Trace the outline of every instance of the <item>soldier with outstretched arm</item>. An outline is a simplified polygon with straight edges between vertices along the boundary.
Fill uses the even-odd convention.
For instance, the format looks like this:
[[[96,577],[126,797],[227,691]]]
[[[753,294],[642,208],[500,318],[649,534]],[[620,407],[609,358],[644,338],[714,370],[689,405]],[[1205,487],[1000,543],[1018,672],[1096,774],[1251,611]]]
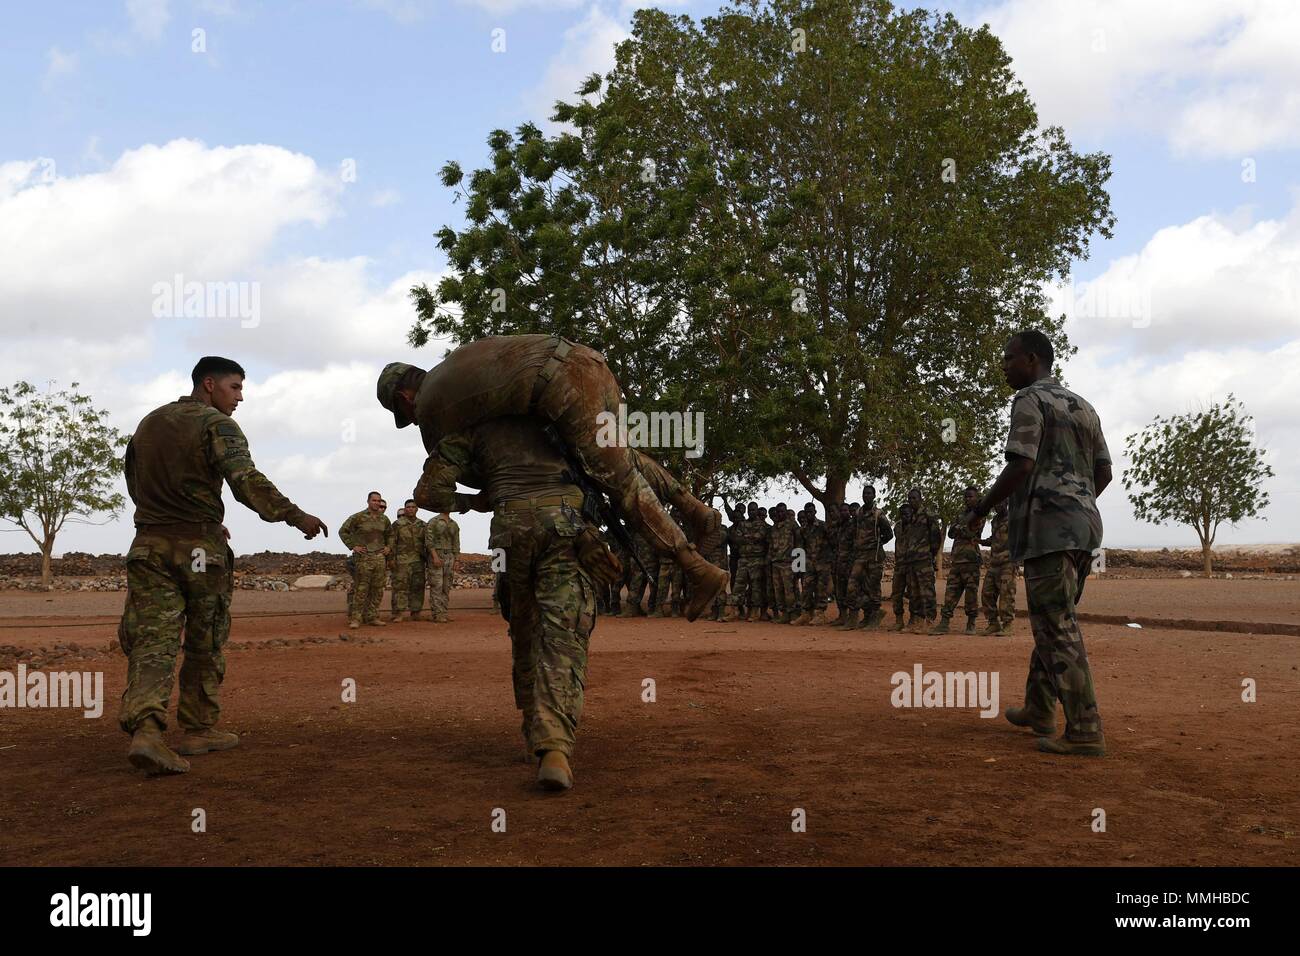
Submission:
[[[993,486],[964,517],[974,529],[1000,501],[1010,498],[1009,538],[1012,561],[1023,562],[1027,603],[1035,642],[1023,707],[1006,709],[1006,717],[1012,724],[1030,727],[1039,736],[1038,749],[1047,753],[1104,756],[1105,742],[1089,665],[1076,612],[1095,549],[1101,547],[1102,521],[1095,501],[1112,479],[1111,459],[1095,409],[1085,400],[1050,377],[1055,354],[1047,337],[1035,329],[1013,335],[1004,348],[1002,368],[1008,384],[1016,389],[1005,451],[1006,464]],[[1053,740],[1057,700],[1065,714],[1065,736]]]
[[[183,756],[231,749],[239,744],[238,735],[214,729],[220,715],[219,692],[225,671],[223,647],[229,635],[234,556],[226,541],[222,482],[228,484],[235,498],[268,522],[285,522],[310,539],[327,530],[322,521],[294,505],[255,467],[245,435],[231,416],[243,398],[244,369],[230,359],[207,355],[192,369],[192,392],[147,414],[133,433],[125,455],[125,478],[133,504],[136,533],[127,557],[127,597],[118,633],[120,646],[130,660],[119,720],[121,728],[132,736],[128,760],[149,774],[184,773],[190,768]],[[177,656],[183,645],[184,657],[180,670],[177,718],[183,734],[175,753],[163,739]]]

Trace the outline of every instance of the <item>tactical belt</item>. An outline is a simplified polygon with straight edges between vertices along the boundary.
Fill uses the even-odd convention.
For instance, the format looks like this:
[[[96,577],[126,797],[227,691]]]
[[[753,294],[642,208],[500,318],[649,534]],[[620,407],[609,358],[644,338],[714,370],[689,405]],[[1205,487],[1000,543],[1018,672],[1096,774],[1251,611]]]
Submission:
[[[204,536],[220,533],[224,535],[224,529],[222,523],[206,522],[173,522],[169,523],[156,523],[136,524],[137,533],[164,534],[194,536]]]
[[[558,337],[558,344],[553,353],[540,369],[532,390],[529,405],[529,415],[534,412],[546,387],[550,382],[572,349],[571,343],[564,339]]]
[[[511,511],[529,510],[546,507],[560,507],[566,504],[576,508],[582,508],[582,496],[568,495],[555,495],[538,498],[516,499],[509,499],[498,502],[496,506],[498,510]]]

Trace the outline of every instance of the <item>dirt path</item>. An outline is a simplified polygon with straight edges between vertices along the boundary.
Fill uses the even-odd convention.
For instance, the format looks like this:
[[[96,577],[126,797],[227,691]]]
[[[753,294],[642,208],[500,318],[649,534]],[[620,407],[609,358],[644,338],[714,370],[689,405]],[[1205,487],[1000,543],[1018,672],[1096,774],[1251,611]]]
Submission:
[[[602,619],[595,634],[573,792],[556,797],[533,791],[531,768],[523,763],[503,623],[488,611],[460,610],[452,625],[413,624],[351,633],[376,642],[339,641],[338,613],[239,619],[232,636],[222,724],[244,736],[240,750],[196,758],[189,776],[148,781],[128,766],[115,717],[124,671],[121,655],[64,651],[50,668],[103,670],[108,704],[98,721],[64,710],[0,710],[0,860],[31,864],[519,863],[646,864],[1300,864],[1299,654],[1296,638],[1091,625],[1085,630],[1112,755],[1104,760],[1050,758],[1035,752],[1031,735],[969,709],[895,709],[890,702],[892,673],[924,669],[997,671],[1002,705],[1018,702],[1032,641],[1022,620],[1011,638],[933,637],[790,627]],[[84,623],[74,630],[89,647],[107,646],[115,625]],[[5,630],[0,644],[48,645],[50,632]],[[1241,702],[1242,678],[1258,682],[1258,703]],[[339,700],[344,678],[358,682],[357,703]],[[207,833],[191,833],[193,809],[206,810]],[[807,833],[790,830],[795,808],[806,811]],[[1106,810],[1107,832],[1092,832],[1095,807]],[[656,681],[657,702],[642,702],[644,678]],[[490,829],[495,808],[506,811],[506,833]]]

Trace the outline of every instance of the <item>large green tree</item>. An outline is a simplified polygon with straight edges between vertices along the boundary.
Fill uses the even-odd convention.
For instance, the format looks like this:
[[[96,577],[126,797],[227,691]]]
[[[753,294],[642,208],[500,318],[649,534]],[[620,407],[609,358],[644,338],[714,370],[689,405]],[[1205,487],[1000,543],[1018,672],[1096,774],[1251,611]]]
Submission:
[[[1157,524],[1180,524],[1192,527],[1201,543],[1205,577],[1212,575],[1212,550],[1219,526],[1224,522],[1234,525],[1247,518],[1258,516],[1269,505],[1269,496],[1262,484],[1275,473],[1265,462],[1265,450],[1256,445],[1252,419],[1243,406],[1231,393],[1223,403],[1216,403],[1203,411],[1166,417],[1158,415],[1146,428],[1126,438],[1126,452],[1130,462],[1122,480],[1137,519]]]
[[[52,385],[43,392],[23,380],[10,387],[0,388],[0,519],[19,525],[40,548],[42,585],[49,589],[52,581],[51,557],[57,535],[67,523],[90,523],[93,514],[107,512],[111,521],[125,504],[123,496],[111,488],[122,467],[118,452],[127,442],[73,382],[70,390],[55,391]]]
[[[557,331],[603,347],[635,407],[706,411],[706,455],[688,465],[698,489],[791,476],[823,504],[840,501],[853,475],[890,484],[919,481],[930,467],[950,474],[985,475],[1001,432],[1008,395],[998,370],[1002,344],[1026,324],[1044,329],[1064,357],[1071,353],[1058,319],[1047,315],[1043,286],[1086,255],[1092,234],[1110,235],[1107,156],[1075,153],[1059,128],[1043,128],[1000,43],[988,29],[969,30],[949,15],[897,10],[882,0],[742,0],[712,18],[694,19],[640,10],[608,76],[589,78],[575,103],[559,103],[553,117],[573,130],[548,137],[532,124],[491,134],[492,165],[466,177],[455,163],[445,166],[442,179],[465,200],[467,224],[437,234],[456,273],[433,290],[417,287],[414,343],[436,334],[463,341],[494,332]]]

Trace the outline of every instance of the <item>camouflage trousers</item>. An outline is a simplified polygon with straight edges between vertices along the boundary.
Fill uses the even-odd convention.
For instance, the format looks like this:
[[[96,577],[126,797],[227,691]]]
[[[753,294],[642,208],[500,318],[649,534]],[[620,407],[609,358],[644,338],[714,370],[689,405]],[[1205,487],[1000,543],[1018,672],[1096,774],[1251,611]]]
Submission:
[[[147,717],[154,717],[165,729],[177,655],[183,646],[177,721],[185,731],[199,731],[216,725],[220,714],[219,693],[226,667],[222,649],[229,636],[234,559],[219,525],[206,532],[196,525],[190,533],[176,536],[142,530],[135,536],[127,557],[127,597],[118,632],[120,646],[128,657],[127,685],[122,700],[119,723],[123,730],[132,734]]]
[[[991,564],[985,573],[981,593],[981,605],[987,622],[1008,625],[1015,619],[1016,567],[1013,563],[1007,562],[1003,564]]]
[[[931,562],[927,561],[896,563],[891,597],[895,616],[902,617],[904,597],[906,595],[911,618],[934,618],[936,601],[934,568]]]
[[[658,587],[657,583],[659,559],[652,547],[638,536],[634,539],[636,555],[644,569],[632,560],[628,588],[628,602],[635,607],[640,609],[644,598],[646,609],[653,609],[656,605]]]
[[[761,558],[742,555],[738,559],[736,576],[727,602],[734,607],[743,607],[748,610],[765,606],[765,598],[763,592],[763,562]]]
[[[1101,739],[1102,729],[1090,668],[1076,614],[1076,606],[1081,597],[1093,557],[1084,549],[1054,552],[1025,560],[1024,565],[1026,595],[1035,645],[1031,658],[1025,698],[1026,710],[1035,715],[1054,715],[1057,699],[1061,702],[1066,722],[1065,736],[1071,740],[1085,742]]]
[[[673,561],[666,559],[660,559],[658,564],[657,589],[657,597],[658,605],[662,608],[672,607],[680,610],[684,605],[684,594],[685,576],[681,568]]]
[[[709,562],[724,570],[728,570],[725,552],[721,550],[717,550],[703,555]],[[716,597],[712,606],[712,610],[719,615],[728,603],[728,596],[724,588]]]
[[[498,510],[492,518],[490,548],[504,548],[510,618],[515,706],[522,712],[522,727],[527,745],[535,755],[553,749],[571,756],[584,703],[589,638],[595,623],[595,587],[578,562],[574,539],[583,526],[580,518],[556,506],[516,511]]]
[[[430,563],[426,566],[425,575],[429,591],[431,613],[434,620],[446,620],[448,612],[454,574],[455,552],[449,550],[437,552],[441,563],[437,566]]]
[[[355,554],[355,586],[349,602],[349,620],[370,623],[377,619],[387,578],[387,566],[383,554]]]
[[[950,620],[964,594],[966,615],[971,623],[978,619],[978,599],[980,580],[980,564],[972,562],[950,565],[947,574],[944,602],[941,613],[943,620]]]
[[[813,562],[805,573],[802,605],[805,610],[813,613],[824,611],[828,605],[833,584],[833,573],[830,564],[820,564]]]
[[[845,607],[860,609],[868,616],[879,610],[882,602],[881,587],[883,572],[883,562],[870,557],[863,557],[855,560],[852,564],[847,584],[846,603]]]
[[[417,615],[422,611],[424,604],[425,572],[424,565],[417,556],[415,558],[395,561],[392,570],[392,586],[391,607],[394,614],[405,612]]]
[[[784,613],[799,609],[799,600],[795,585],[793,572],[788,560],[782,559],[768,564],[768,573],[771,584],[770,606],[774,612]]]
[[[849,597],[850,579],[852,575],[853,561],[851,557],[837,557],[834,566],[834,589],[836,605],[842,615],[849,606]]]

